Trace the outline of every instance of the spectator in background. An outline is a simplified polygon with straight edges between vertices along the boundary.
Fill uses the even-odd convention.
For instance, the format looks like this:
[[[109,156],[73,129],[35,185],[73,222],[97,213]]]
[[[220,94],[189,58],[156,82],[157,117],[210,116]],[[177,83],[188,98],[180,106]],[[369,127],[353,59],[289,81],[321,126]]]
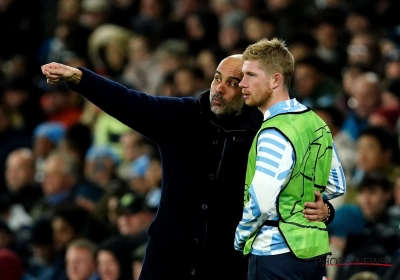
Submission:
[[[9,244],[4,247],[15,250],[21,258],[25,262],[30,252],[27,246],[29,244],[29,240],[31,232],[31,228],[33,223],[33,219],[25,210],[21,205],[12,203],[10,196],[6,195],[2,195],[0,198],[0,221],[2,225],[2,232],[1,243]]]
[[[100,26],[109,22],[110,11],[111,7],[111,2],[107,0],[84,0],[80,2],[81,4],[81,12],[79,16],[79,23],[87,29],[91,31]]]
[[[56,269],[55,269],[57,264],[56,257],[56,251],[53,240],[53,233],[50,218],[46,218],[40,217],[35,221],[31,231],[30,244],[29,248],[32,252],[28,262],[27,268],[27,272],[35,279],[40,280],[46,280],[53,279]]]
[[[97,279],[96,266],[96,262],[97,244],[88,239],[84,238],[80,238],[72,241],[67,245],[65,261],[66,261],[66,268],[68,280],[92,280]]]
[[[362,178],[366,172],[382,172],[389,180],[393,185],[399,173],[400,175],[400,159],[398,139],[392,131],[388,131],[386,128],[378,126],[373,126],[365,129],[359,136],[356,143],[357,149],[357,164],[352,179],[353,184],[357,184]]]
[[[10,109],[12,116],[12,126],[18,130],[22,130],[31,135],[35,127],[40,123],[46,121],[46,115],[39,103],[40,95],[40,91],[34,84],[28,75],[14,77],[7,81],[5,83],[1,98],[2,102]]]
[[[122,157],[121,145],[119,140],[121,135],[131,130],[131,128],[126,125],[118,120],[111,116],[107,113],[101,110],[96,119],[94,124],[93,131],[93,143],[91,143],[95,146],[107,146],[111,148],[118,158]]]
[[[307,57],[314,56],[316,55],[316,50],[317,42],[315,38],[309,34],[305,33],[300,33],[292,36],[287,39],[287,45],[295,60],[296,61],[300,60]]]
[[[118,202],[117,209],[117,224],[118,230],[120,235],[124,235],[133,236],[139,243],[143,243],[147,242],[147,231],[150,224],[153,220],[155,215],[155,210],[158,208],[153,208],[147,205],[145,198],[133,192],[129,191],[122,195]]]
[[[355,260],[370,258],[378,258],[387,259],[392,258],[400,247],[400,239],[395,229],[390,227],[388,211],[389,207],[393,204],[393,186],[383,173],[376,172],[371,172],[366,174],[357,186],[356,204],[347,204],[337,209],[335,220],[327,227],[330,235],[330,244],[338,249],[344,259],[348,262]],[[354,267],[340,267],[337,272],[335,279],[347,279],[353,274],[363,269],[363,267],[352,266]],[[385,271],[376,267],[371,267],[367,269],[382,276]]]
[[[172,96],[181,97],[185,97],[196,96],[200,92],[204,91],[207,87],[204,80],[204,74],[200,68],[196,67],[187,66],[183,66],[175,70],[173,74],[175,94],[174,92]]]
[[[67,256],[67,249],[70,243],[81,238],[86,238],[95,243],[99,243],[109,237],[109,233],[104,226],[93,218],[90,212],[83,208],[78,206],[67,205],[59,208],[53,214],[51,222],[53,233],[54,246],[56,250],[57,267],[56,267],[58,278],[55,279],[65,279],[61,277],[67,278],[67,269],[65,260]]]
[[[216,12],[208,8],[203,9],[195,10],[189,13],[184,19],[186,34],[185,40],[187,41],[189,48],[189,55],[195,56],[203,49],[207,47],[212,47],[218,45],[218,36],[220,28],[220,24]]]
[[[54,19],[53,24],[50,28],[50,33],[41,42],[35,58],[44,63],[55,59],[58,60],[66,61],[76,57],[87,57],[87,43],[91,30],[84,26],[80,20],[81,11],[81,1],[77,0],[58,0],[56,2],[55,15],[51,16]],[[52,21],[50,20],[45,22],[45,24]]]
[[[140,244],[133,242],[131,236],[114,236],[107,239],[100,244],[99,249],[97,255],[97,270],[101,280],[132,280],[132,263],[131,259],[132,253]]]
[[[163,34],[169,24],[168,17],[170,11],[171,5],[170,1],[157,0],[139,0],[138,12],[135,16],[131,18],[131,24],[130,29],[132,29],[134,33],[141,35],[145,34],[149,35],[153,39],[157,39],[161,38],[166,35]]]
[[[131,164],[129,171],[128,185],[130,190],[139,195],[145,198],[148,205],[157,208],[159,204],[161,195],[161,188],[162,171],[161,160],[159,152],[156,148],[152,150],[148,154],[137,159]]]
[[[347,66],[358,66],[363,68],[367,71],[374,72],[381,75],[383,71],[383,66],[381,58],[381,53],[378,38],[376,34],[369,32],[359,32],[351,35],[350,41],[347,47]]]
[[[12,111],[7,107],[3,104],[0,104],[0,193],[7,191],[6,189],[5,180],[6,160],[9,153],[18,148],[25,147],[30,148],[32,145],[32,143],[30,135],[17,129],[12,126]]]
[[[79,123],[73,125],[66,130],[64,135],[58,144],[57,147],[58,150],[72,155],[76,160],[79,164],[79,174],[83,174],[84,161],[86,153],[92,144],[93,139],[91,131],[89,127],[83,123],[79,122]]]
[[[29,213],[33,205],[43,195],[39,183],[35,181],[35,161],[32,150],[29,148],[19,148],[12,151],[8,156],[6,162],[6,184],[8,192],[10,193],[13,204],[18,204],[23,206],[24,210]]]
[[[67,245],[67,249],[65,255],[65,260],[68,280],[93,280],[97,278],[96,269],[96,262],[97,244],[88,239],[84,238],[80,238],[72,241]]]
[[[67,129],[73,125],[79,122],[82,113],[81,102],[81,97],[74,92],[70,90],[64,85],[58,85],[54,86],[51,86],[46,89],[40,100],[41,107],[44,112],[46,116],[46,121],[51,122],[57,122],[63,125]]]
[[[123,27],[111,24],[104,24],[97,27],[92,31],[88,40],[88,44],[87,48],[90,61],[94,71],[106,77],[109,77],[121,82],[123,81],[122,75],[128,61],[128,53],[129,41],[132,37],[133,33],[132,30],[124,28]]]
[[[354,3],[349,3],[347,14],[344,19],[344,31],[347,36],[351,37],[357,34],[363,34],[376,31],[376,25],[374,25],[374,20],[376,19],[376,15],[373,10],[373,5],[366,5],[360,2],[354,1]],[[352,44],[350,40],[350,45]]]
[[[323,60],[316,56],[308,56],[296,61],[293,79],[293,83],[291,91],[291,95],[303,104],[312,108],[317,106],[322,107],[330,106],[336,103],[340,93],[340,88],[337,82],[329,73]]]
[[[381,79],[376,73],[370,72],[365,72],[357,76],[357,77],[353,82],[353,87],[351,97],[348,102],[350,110],[346,116],[343,126],[343,130],[350,135],[353,140],[357,140],[361,132],[368,127],[368,117],[381,105],[382,99]]]
[[[156,50],[156,55],[159,62],[160,67],[162,75],[162,81],[160,87],[165,79],[171,74],[172,75],[174,71],[183,66],[187,65],[190,57],[189,52],[189,45],[187,41],[180,39],[169,39],[164,41],[159,44]],[[159,89],[156,95],[162,95]]]
[[[244,36],[250,43],[254,43],[264,38],[273,38],[276,33],[276,20],[273,13],[268,12],[263,10],[256,10],[251,13],[247,14],[244,20],[243,26],[244,30]]]
[[[201,50],[196,57],[196,61],[195,64],[201,69],[204,74],[204,79],[206,84],[210,84],[212,81],[214,77],[214,69],[216,69],[220,60],[222,60],[224,56],[225,58],[225,53],[222,49],[218,48],[214,49],[215,48],[208,48]]]
[[[373,226],[375,222],[387,222],[387,210],[392,201],[392,187],[389,180],[381,173],[377,172],[367,172],[358,184],[356,188],[357,193],[356,194],[355,203],[347,203],[337,208],[334,221],[327,227],[330,235],[330,245],[338,249],[342,256],[345,252],[345,249],[347,245],[349,235],[361,235],[365,230],[367,225],[369,226]],[[354,244],[348,244],[348,246],[352,246]]]
[[[45,161],[50,154],[56,150],[58,145],[64,136],[66,128],[61,123],[55,122],[45,122],[38,125],[35,129],[33,133],[33,140],[32,149],[35,162],[35,181],[42,183],[44,179],[44,165]]]
[[[162,81],[163,76],[157,58],[155,51],[156,44],[150,37],[150,35],[133,35],[129,40],[128,61],[123,71],[123,78],[124,84],[143,92],[147,92],[156,96],[159,87]]]
[[[342,25],[341,22],[345,14],[341,8],[328,8],[320,11],[316,17],[316,25],[313,30],[317,44],[315,50],[316,55],[324,61],[327,67],[326,72],[337,81],[340,81],[341,77],[341,71],[346,64],[347,60],[347,55],[345,45],[341,41],[341,29]]]
[[[116,174],[116,169],[119,163],[119,157],[114,151],[111,147],[105,145],[101,146],[92,145],[87,151],[85,156],[84,167],[84,173],[85,179],[95,184],[99,187],[105,192],[119,188],[123,187],[124,183]]]
[[[122,151],[121,156],[121,160],[116,168],[117,176],[124,180],[127,180],[129,175],[129,170],[133,161],[149,152],[149,147],[146,140],[141,134],[133,130],[131,130],[121,135],[120,139],[121,149]]]
[[[58,152],[54,152],[45,159],[44,166],[44,179],[41,185],[42,191],[44,196],[34,204],[30,213],[34,219],[36,219],[42,216],[51,216],[57,208],[63,205],[75,205],[75,193],[78,182],[77,165],[75,159],[70,155]]]
[[[388,82],[398,80],[400,79],[400,49],[396,47],[392,47],[394,48],[388,52],[385,57],[384,63],[384,81]]]

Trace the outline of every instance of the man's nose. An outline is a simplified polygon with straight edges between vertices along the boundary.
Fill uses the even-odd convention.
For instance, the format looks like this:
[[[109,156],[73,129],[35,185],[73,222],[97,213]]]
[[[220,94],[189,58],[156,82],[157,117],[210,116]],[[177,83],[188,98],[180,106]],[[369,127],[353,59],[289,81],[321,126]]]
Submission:
[[[223,93],[223,89],[224,85],[223,83],[219,83],[217,87],[216,86],[216,91],[219,93]]]

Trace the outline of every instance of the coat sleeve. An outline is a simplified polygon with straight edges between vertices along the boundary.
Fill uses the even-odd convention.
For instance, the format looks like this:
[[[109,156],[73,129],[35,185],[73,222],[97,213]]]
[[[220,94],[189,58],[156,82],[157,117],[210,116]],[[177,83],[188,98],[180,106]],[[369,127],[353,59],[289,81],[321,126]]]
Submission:
[[[188,98],[168,97],[154,96],[134,90],[128,88],[123,85],[105,78],[85,68],[79,68],[83,73],[81,82],[77,85],[67,81],[67,86],[74,91],[81,95],[113,117],[152,140],[156,142],[172,140],[175,138],[180,137],[179,134],[185,131],[185,126],[190,125],[189,121],[193,119],[200,111],[200,107],[194,98],[186,97]]]

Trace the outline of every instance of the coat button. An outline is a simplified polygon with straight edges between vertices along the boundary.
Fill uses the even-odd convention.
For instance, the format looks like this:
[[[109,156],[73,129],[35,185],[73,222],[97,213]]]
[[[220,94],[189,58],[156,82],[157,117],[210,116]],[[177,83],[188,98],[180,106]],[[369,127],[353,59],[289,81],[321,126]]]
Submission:
[[[208,205],[206,204],[204,204],[200,207],[202,207],[202,210],[207,210],[208,209]]]
[[[216,145],[217,145],[218,141],[216,138],[214,141],[213,139],[213,144]]]
[[[195,275],[195,269],[192,269],[191,271],[191,275]]]
[[[215,177],[214,174],[210,174],[209,177],[210,180],[214,180]]]
[[[194,243],[197,244],[199,243],[199,240],[196,238],[194,238]]]

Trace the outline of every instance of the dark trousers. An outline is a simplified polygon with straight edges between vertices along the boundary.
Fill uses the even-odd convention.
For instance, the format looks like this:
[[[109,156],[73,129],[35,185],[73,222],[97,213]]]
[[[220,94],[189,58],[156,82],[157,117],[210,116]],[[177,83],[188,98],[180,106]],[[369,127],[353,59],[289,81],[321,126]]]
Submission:
[[[284,253],[284,254],[265,256],[258,256],[250,254],[249,257],[248,280],[322,280],[325,275],[325,268],[322,264],[326,263],[320,259],[314,260],[301,260],[297,258],[291,253]]]

